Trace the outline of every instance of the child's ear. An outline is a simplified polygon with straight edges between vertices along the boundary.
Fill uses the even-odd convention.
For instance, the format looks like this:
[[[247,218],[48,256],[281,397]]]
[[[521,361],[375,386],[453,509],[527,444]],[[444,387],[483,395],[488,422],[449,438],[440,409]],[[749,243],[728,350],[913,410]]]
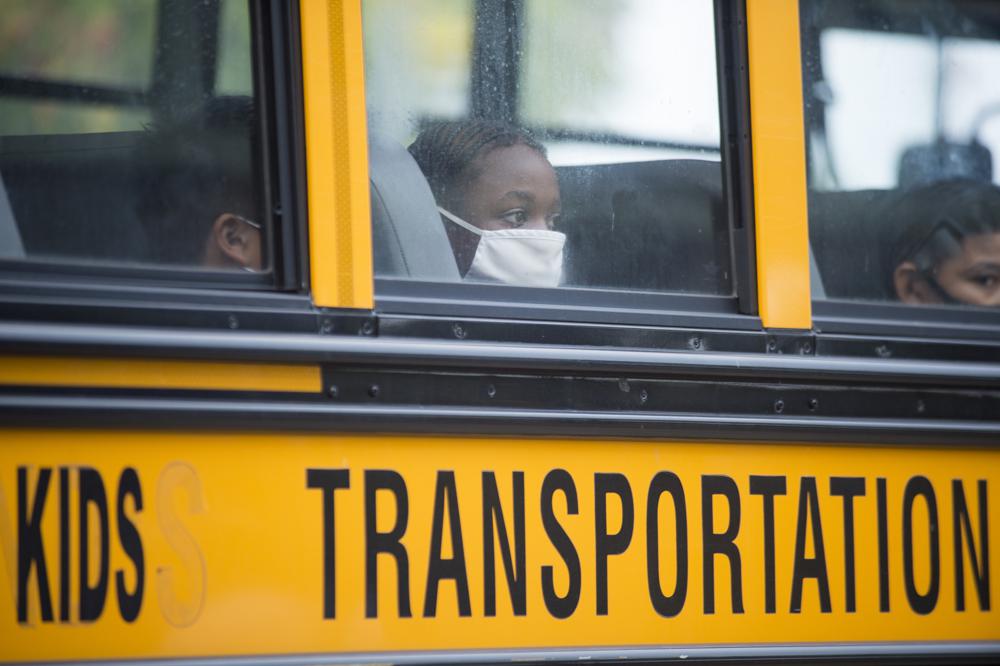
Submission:
[[[904,261],[894,270],[893,279],[897,298],[902,302],[909,304],[929,304],[940,303],[940,299],[924,275],[920,272],[912,261]]]
[[[258,232],[240,217],[230,213],[222,213],[213,224],[212,235],[221,254],[229,260],[242,267],[251,266],[253,261],[252,252],[253,245],[251,235],[256,235]]]

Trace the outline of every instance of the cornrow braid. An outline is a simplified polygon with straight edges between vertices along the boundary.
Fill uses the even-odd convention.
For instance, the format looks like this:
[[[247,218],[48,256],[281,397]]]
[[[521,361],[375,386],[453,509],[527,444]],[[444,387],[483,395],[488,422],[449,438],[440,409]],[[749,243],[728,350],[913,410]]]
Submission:
[[[436,199],[440,201],[448,199],[448,190],[475,159],[497,148],[524,145],[538,151],[542,156],[546,155],[545,148],[526,131],[509,124],[498,121],[479,119],[435,123],[422,131],[408,149],[426,178]]]
[[[919,260],[936,265],[948,258],[961,244],[964,238],[982,234],[1000,233],[1000,188],[995,184],[968,179],[952,179],[921,186],[901,193],[886,212],[890,228],[895,234],[895,242],[883,243],[882,261],[886,266],[884,273],[892,288],[893,269],[902,262]]]

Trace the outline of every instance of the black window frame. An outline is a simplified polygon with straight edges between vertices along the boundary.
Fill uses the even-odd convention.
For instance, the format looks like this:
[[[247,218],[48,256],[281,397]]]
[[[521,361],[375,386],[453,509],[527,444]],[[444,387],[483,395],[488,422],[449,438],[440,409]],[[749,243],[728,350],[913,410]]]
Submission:
[[[148,264],[139,266],[30,257],[23,260],[0,260],[0,318],[96,323],[287,330],[317,330],[316,313],[308,297],[309,276],[303,104],[298,3],[285,0],[249,0],[254,86],[261,143],[259,172],[263,184],[262,213],[269,217],[271,270],[263,275]],[[161,0],[160,13],[170,6],[170,0]]]
[[[754,225],[745,0],[713,0],[716,53],[716,80],[719,96],[720,146],[723,210],[729,230],[729,249],[733,294],[723,296],[699,293],[659,292],[617,288],[525,288],[497,285],[435,282],[375,275],[375,310],[381,315],[444,317],[484,317],[592,324],[617,324],[716,329],[759,330],[763,327],[757,315],[756,255]],[[520,50],[520,30],[515,29],[523,18],[523,0],[476,0],[474,15],[492,15],[505,28],[486,32],[478,20],[474,32],[469,113],[517,122],[516,71]],[[475,64],[484,49],[500,49],[512,58],[515,66],[482,72]],[[486,89],[505,89],[504,104],[491,109]],[[617,143],[629,144],[628,137],[615,137]],[[544,130],[538,136],[549,138]]]

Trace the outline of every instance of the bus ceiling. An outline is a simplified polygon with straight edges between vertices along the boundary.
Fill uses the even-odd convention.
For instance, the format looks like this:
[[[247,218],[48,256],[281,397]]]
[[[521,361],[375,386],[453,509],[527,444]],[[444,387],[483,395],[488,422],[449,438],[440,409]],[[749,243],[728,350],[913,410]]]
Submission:
[[[862,2],[839,0],[824,0],[801,3],[803,25],[823,25],[825,29],[836,28],[855,30],[882,31],[889,29],[896,33],[934,34],[940,37],[955,37],[994,39],[1000,38],[1000,4],[966,0],[957,0],[945,3],[934,0],[869,0]]]

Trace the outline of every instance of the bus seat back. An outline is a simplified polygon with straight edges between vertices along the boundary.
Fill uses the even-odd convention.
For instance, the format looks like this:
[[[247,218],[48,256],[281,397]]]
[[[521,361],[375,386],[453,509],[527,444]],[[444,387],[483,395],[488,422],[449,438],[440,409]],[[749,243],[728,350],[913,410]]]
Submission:
[[[21,259],[25,257],[23,246],[15,219],[11,209],[2,176],[0,174],[0,259]]]
[[[0,137],[0,170],[4,174],[10,206],[17,224],[24,251],[30,256],[48,256],[111,260],[143,260],[147,251],[146,237],[136,218],[133,176],[133,151],[141,132],[102,133],[14,136]]]
[[[702,160],[665,160],[630,163],[558,167],[563,207],[561,229],[567,233],[566,285],[585,287],[609,287],[717,294],[730,284],[729,232],[721,197],[721,165],[717,162]]]
[[[418,166],[407,150],[394,141],[373,135],[369,142],[370,185],[373,241],[373,257],[376,275],[440,281],[457,282],[460,278],[454,256],[429,186]]]
[[[894,243],[898,221],[889,218],[888,210],[899,195],[895,190],[858,190],[854,191],[820,192],[809,191],[810,240],[827,298],[840,299],[885,301],[895,299],[890,287],[892,270],[887,251]]]

